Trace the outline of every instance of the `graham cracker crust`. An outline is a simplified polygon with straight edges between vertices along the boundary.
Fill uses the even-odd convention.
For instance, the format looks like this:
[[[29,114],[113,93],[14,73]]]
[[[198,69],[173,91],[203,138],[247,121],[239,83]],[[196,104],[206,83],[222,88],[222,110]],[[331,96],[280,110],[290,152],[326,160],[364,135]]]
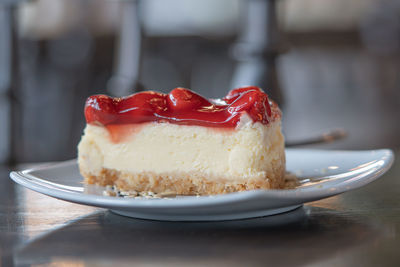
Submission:
[[[223,194],[241,191],[260,189],[278,189],[283,188],[285,183],[284,174],[275,176],[279,177],[278,179],[260,178],[249,178],[245,179],[241,178],[236,179],[216,178],[196,173],[175,172],[173,173],[158,173],[150,172],[132,173],[103,168],[99,174],[95,175],[88,173],[81,169],[81,172],[85,179],[84,182],[87,184],[94,184],[104,186],[110,185],[115,186],[121,190],[143,192],[152,192],[158,194],[193,195],[208,195]]]

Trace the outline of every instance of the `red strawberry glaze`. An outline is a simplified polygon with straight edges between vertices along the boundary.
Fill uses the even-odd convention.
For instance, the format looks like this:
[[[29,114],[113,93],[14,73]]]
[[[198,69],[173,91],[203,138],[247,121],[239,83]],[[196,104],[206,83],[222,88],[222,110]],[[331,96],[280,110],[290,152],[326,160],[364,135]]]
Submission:
[[[183,125],[192,125],[222,128],[234,128],[238,123],[243,113],[247,113],[254,122],[259,122],[266,124],[280,116],[279,110],[275,103],[269,101],[267,96],[259,87],[244,87],[235,89],[229,92],[227,96],[222,99],[211,101],[185,88],[176,88],[168,94],[164,94],[152,91],[141,92],[122,98],[113,98],[103,95],[95,95],[88,98],[85,107],[85,115],[87,123],[92,124],[100,124],[109,128],[113,125],[130,124],[137,124],[147,122],[166,122]]]

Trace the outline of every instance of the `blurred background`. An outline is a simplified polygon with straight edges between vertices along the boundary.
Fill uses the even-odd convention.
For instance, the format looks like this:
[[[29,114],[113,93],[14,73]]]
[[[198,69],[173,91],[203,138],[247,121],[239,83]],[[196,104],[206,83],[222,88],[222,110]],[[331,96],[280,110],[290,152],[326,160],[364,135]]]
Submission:
[[[186,87],[212,98],[224,96],[233,87],[243,85],[260,85],[280,104],[284,113],[283,126],[287,140],[297,140],[335,128],[343,128],[350,134],[345,140],[315,148],[362,149],[400,147],[400,1],[396,0],[143,0],[134,1],[102,0],[41,0],[31,1],[3,0],[0,4],[0,163],[14,163],[62,160],[76,157],[76,147],[84,127],[83,107],[87,95],[103,93],[118,96],[130,94],[138,90],[147,89],[167,92],[176,87]]]

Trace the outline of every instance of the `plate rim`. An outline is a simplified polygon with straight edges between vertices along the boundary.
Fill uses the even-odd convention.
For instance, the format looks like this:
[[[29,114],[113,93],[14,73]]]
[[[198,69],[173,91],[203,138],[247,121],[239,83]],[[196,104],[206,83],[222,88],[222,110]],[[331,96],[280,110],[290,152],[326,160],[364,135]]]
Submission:
[[[293,201],[303,199],[299,203],[304,203],[330,197],[341,193],[359,188],[377,179],[390,169],[394,161],[394,152],[390,149],[358,150],[333,150],[294,148],[286,149],[287,154],[293,151],[322,152],[328,153],[331,152],[349,152],[380,153],[384,154],[379,159],[382,163],[378,170],[370,174],[366,174],[362,178],[349,181],[344,181],[334,188],[329,189],[325,188],[319,190],[307,191],[299,189],[252,190],[212,196],[190,196],[183,199],[141,199],[119,198],[61,190],[55,190],[49,193],[49,188],[32,181],[32,178],[39,179],[29,173],[36,171],[45,170],[51,167],[54,168],[73,164],[77,164],[76,159],[45,164],[40,166],[19,171],[14,171],[10,172],[10,178],[15,182],[27,188],[51,197],[80,204],[82,204],[113,209],[142,208],[174,208],[204,207],[236,203],[261,198],[278,198],[281,200]]]

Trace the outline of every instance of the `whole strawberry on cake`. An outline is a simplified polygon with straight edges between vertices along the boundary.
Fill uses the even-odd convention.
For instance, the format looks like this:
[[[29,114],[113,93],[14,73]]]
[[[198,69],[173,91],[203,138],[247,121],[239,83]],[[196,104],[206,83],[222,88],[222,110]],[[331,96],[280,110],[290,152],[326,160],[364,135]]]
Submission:
[[[193,195],[208,195],[258,189],[276,189],[284,186],[285,163],[284,140],[281,130],[281,113],[276,103],[268,99],[267,94],[257,87],[245,87],[232,90],[223,99],[207,99],[190,90],[183,88],[176,88],[168,94],[151,91],[140,92],[123,98],[113,98],[103,95],[95,95],[88,98],[85,107],[86,127],[78,148],[78,161],[80,170],[86,184],[111,185],[121,190],[162,194]]]

